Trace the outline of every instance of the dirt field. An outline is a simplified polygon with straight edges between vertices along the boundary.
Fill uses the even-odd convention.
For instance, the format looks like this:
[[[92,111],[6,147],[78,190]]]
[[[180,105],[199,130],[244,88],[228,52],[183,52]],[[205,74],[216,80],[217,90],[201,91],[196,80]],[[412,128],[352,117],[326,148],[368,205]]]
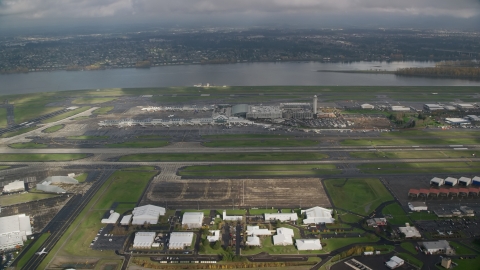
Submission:
[[[187,209],[196,208],[205,209],[230,208],[234,206],[235,208],[266,207],[274,206],[277,208],[306,207],[317,206],[327,207],[331,206],[319,178],[301,178],[299,179],[240,179],[190,180],[172,180],[154,181],[142,200],[145,203],[150,203],[158,205],[166,206],[170,209]]]

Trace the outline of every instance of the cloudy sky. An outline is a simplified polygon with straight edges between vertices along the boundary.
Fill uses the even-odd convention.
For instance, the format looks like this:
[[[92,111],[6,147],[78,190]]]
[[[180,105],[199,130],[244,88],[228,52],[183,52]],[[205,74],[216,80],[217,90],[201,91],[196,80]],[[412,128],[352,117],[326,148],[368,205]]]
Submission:
[[[7,28],[27,26],[47,26],[56,24],[65,26],[98,23],[103,24],[140,23],[214,25],[246,25],[279,24],[292,25],[301,24],[316,27],[328,24],[342,26],[372,26],[376,27],[387,26],[408,26],[412,24],[420,26],[460,27],[480,25],[480,0],[0,0],[0,27]]]

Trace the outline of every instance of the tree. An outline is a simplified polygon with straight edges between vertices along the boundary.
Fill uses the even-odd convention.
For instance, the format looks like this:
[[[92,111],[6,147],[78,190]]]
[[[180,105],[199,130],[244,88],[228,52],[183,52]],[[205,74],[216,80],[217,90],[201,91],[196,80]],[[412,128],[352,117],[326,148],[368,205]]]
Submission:
[[[213,247],[214,250],[217,250],[221,248],[221,242],[220,241],[216,241]]]

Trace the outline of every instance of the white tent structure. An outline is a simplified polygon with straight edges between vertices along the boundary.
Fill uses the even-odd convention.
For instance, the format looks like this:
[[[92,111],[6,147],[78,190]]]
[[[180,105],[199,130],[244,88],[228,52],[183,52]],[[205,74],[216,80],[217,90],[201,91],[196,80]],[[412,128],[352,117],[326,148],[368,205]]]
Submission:
[[[4,186],[3,191],[3,193],[10,193],[23,191],[25,190],[25,186],[24,182],[19,180],[16,180]]]
[[[282,227],[277,229],[277,235],[274,235],[273,237],[273,241],[274,245],[280,245],[284,246],[289,245],[293,245],[293,239],[294,233],[293,229],[287,228]]]
[[[296,245],[298,250],[322,250],[322,246],[319,239],[297,239],[296,241]]]
[[[397,268],[403,265],[404,264],[404,260],[396,256],[393,256],[389,261],[384,264],[388,267],[388,268],[393,269]]]
[[[259,226],[247,226],[247,232],[246,230],[247,235],[253,236],[264,235],[271,235],[271,232],[267,229],[260,229]]]
[[[241,221],[243,220],[243,216],[227,216],[226,211],[225,209],[223,212],[222,220],[223,219],[225,221]]]
[[[137,232],[135,235],[133,246],[133,248],[138,249],[147,249],[151,248],[155,238],[156,234],[155,232]]]
[[[170,236],[169,247],[169,249],[183,249],[188,246],[192,245],[193,236],[194,236],[193,232],[172,232]]]
[[[203,221],[204,217],[204,213],[202,212],[185,212],[183,216],[182,223],[182,227],[187,227],[188,229],[201,228],[202,226]]]
[[[118,220],[120,216],[120,214],[111,210],[110,213],[109,217],[105,219],[102,219],[101,222],[103,224],[115,224]]]
[[[157,224],[158,222],[159,217],[165,215],[165,208],[152,205],[145,205],[143,206],[137,207],[133,209],[132,214],[133,214],[132,225],[142,225],[146,223],[153,224]]]
[[[0,218],[0,251],[9,250],[13,249],[17,246],[23,246],[23,241],[27,241],[27,236],[32,234],[32,230],[30,222],[30,217],[23,214],[18,214],[20,215],[15,215],[3,217]]]
[[[303,221],[304,224],[309,224],[328,223],[332,223],[335,221],[332,217],[332,210],[316,206],[318,207],[309,208],[311,209],[301,210],[302,214],[305,213],[306,217]]]
[[[265,221],[267,221],[278,220],[283,222],[288,221],[294,221],[298,220],[298,217],[296,213],[265,213]]]

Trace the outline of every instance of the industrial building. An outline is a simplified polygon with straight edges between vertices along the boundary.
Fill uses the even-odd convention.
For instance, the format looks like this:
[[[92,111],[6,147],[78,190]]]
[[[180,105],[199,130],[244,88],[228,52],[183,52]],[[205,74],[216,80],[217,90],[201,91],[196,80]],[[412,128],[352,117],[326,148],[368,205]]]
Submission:
[[[246,115],[246,118],[251,119],[275,119],[282,118],[282,112],[279,106],[248,106],[248,111]]]
[[[149,249],[151,248],[155,238],[156,234],[155,232],[137,232],[135,235],[133,244],[133,248],[136,249]]]
[[[243,216],[227,216],[226,211],[226,210],[223,211],[222,219],[225,221],[241,221],[243,220]]]
[[[361,107],[363,109],[374,109],[375,108],[374,105],[370,105],[372,104],[364,103],[366,104],[362,104]]]
[[[32,235],[32,230],[30,221],[30,217],[23,214],[18,214],[20,215],[15,215],[3,217],[0,217],[0,251],[5,251],[14,249],[18,246],[23,246],[23,242],[27,240],[27,236]]]
[[[132,225],[144,225],[145,223],[152,224],[157,224],[158,222],[159,217],[165,215],[165,208],[152,205],[145,205],[143,206],[137,207],[133,209],[132,214],[133,214]]]
[[[259,237],[255,236],[248,236],[247,238],[246,245],[251,246],[261,246]]]
[[[393,256],[390,260],[385,263],[386,266],[391,269],[395,269],[404,265],[404,260],[396,256]]]
[[[109,213],[109,217],[107,218],[102,219],[101,222],[103,224],[115,224],[118,220],[120,216],[120,214],[111,210]]]
[[[298,250],[322,250],[322,246],[319,239],[297,239],[296,241],[296,245]]]
[[[444,240],[437,240],[439,241],[423,242],[419,242],[419,245],[423,247],[427,253],[432,254],[444,254],[451,255],[455,254],[454,250],[449,245],[448,241]]]
[[[467,119],[471,121],[472,122],[480,122],[480,117],[476,115],[467,115],[466,118]]]
[[[458,108],[464,110],[475,109],[475,106],[473,104],[467,103],[460,103],[456,105]]]
[[[260,229],[259,226],[247,226],[247,232],[246,230],[247,235],[255,236],[262,235],[271,235],[271,232],[267,229]]]
[[[249,105],[247,104],[238,104],[233,106],[232,106],[231,110],[231,114],[232,116],[241,117],[246,117],[246,113],[247,115]]]
[[[308,110],[312,108],[311,104],[307,103],[280,103],[280,108],[284,110],[292,109],[297,110]]]
[[[387,220],[384,218],[374,218],[366,220],[367,225],[370,227],[374,227],[383,226],[387,225]]]
[[[202,212],[185,212],[182,219],[182,226],[188,228],[186,229],[190,229],[201,228],[203,223],[204,213]]]
[[[48,177],[41,182],[41,183],[36,185],[37,190],[40,190],[45,192],[54,193],[64,193],[67,191],[57,186],[51,184],[60,184],[58,183],[67,184],[78,184],[78,180],[68,176],[50,176],[52,177]]]
[[[314,114],[310,111],[304,110],[286,110],[282,112],[282,117],[286,119],[312,119]]]
[[[193,232],[172,232],[170,235],[169,245],[169,249],[183,249],[192,245],[194,234]]]
[[[120,224],[124,226],[128,226],[130,223],[132,219],[132,215],[126,215],[124,216],[123,216],[120,222]]]
[[[4,186],[3,191],[3,193],[9,193],[20,192],[25,190],[25,186],[24,182],[19,180],[16,180]]]
[[[444,107],[440,105],[436,104],[424,104],[424,106],[423,106],[425,110],[430,111],[435,111],[444,110]]]
[[[391,111],[398,112],[409,112],[411,109],[409,107],[401,106],[391,106],[390,109]]]
[[[325,224],[334,222],[334,220],[332,217],[332,210],[320,207],[317,207],[319,206],[304,210],[301,211],[302,214],[305,213],[306,217],[303,221],[304,224],[314,224],[325,223]]]
[[[215,242],[220,240],[220,230],[209,230],[209,231],[211,235],[209,235],[207,236],[207,240],[210,242]]]
[[[274,245],[279,245],[284,246],[289,245],[293,245],[293,239],[294,233],[292,229],[288,228],[283,228],[283,227],[277,229],[277,234],[273,236],[273,241]]]
[[[469,125],[472,123],[469,120],[461,118],[445,118],[445,122],[451,125]]]
[[[273,221],[278,220],[282,222],[289,221],[294,221],[298,220],[298,217],[296,213],[265,213],[265,221]]]
[[[421,235],[417,228],[410,226],[407,222],[405,227],[398,227],[399,231],[405,235],[405,238],[421,238]]]
[[[428,208],[425,202],[408,202],[408,206],[410,210],[415,211],[427,211],[428,209]]]

